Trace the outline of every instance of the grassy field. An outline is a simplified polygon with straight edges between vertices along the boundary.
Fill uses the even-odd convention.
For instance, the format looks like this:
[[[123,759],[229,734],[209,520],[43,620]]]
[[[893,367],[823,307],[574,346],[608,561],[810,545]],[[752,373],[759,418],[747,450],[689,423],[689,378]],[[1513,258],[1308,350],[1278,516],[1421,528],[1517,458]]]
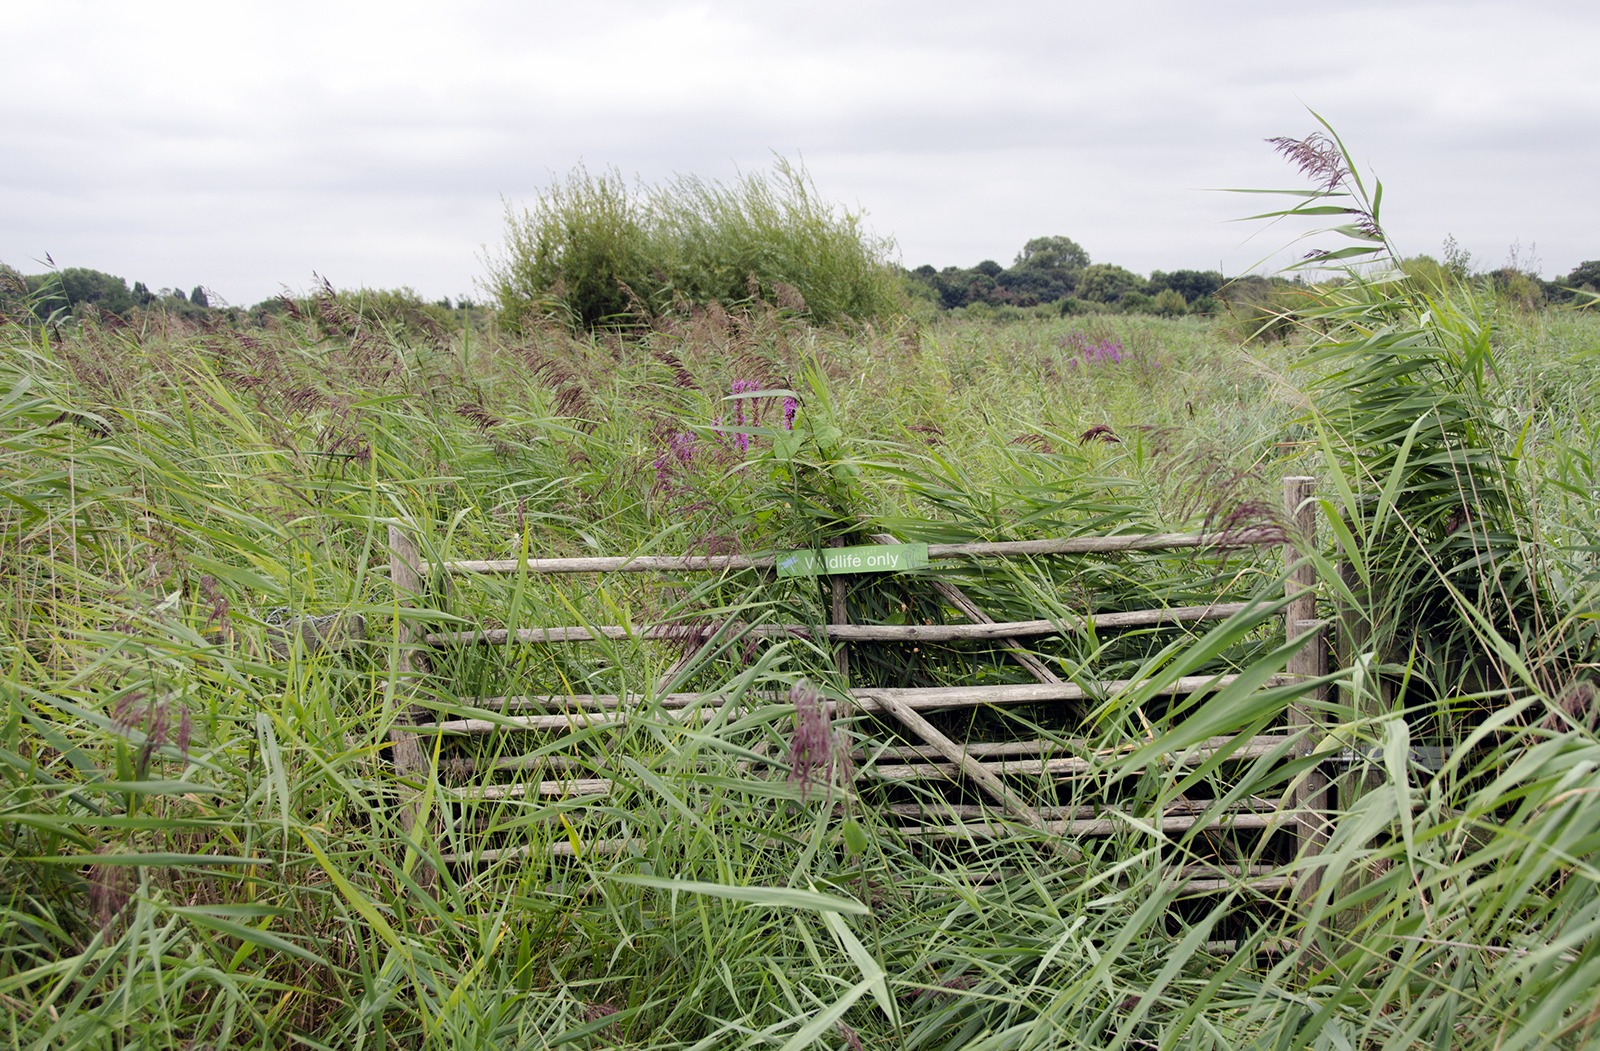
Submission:
[[[1333,291],[1286,341],[1245,342],[1225,323],[1109,314],[1010,324],[888,322],[848,332],[813,328],[775,310],[697,312],[625,338],[550,330],[431,333],[359,320],[328,299],[258,330],[196,329],[175,321],[4,329],[0,367],[0,573],[4,580],[0,960],[5,1039],[14,1047],[1278,1048],[1582,1046],[1600,1019],[1600,808],[1593,706],[1600,326],[1594,317],[1381,289]],[[604,799],[457,801],[495,753],[435,750],[423,777],[396,777],[388,730],[408,699],[406,627],[826,618],[824,593],[758,579],[431,582],[421,614],[399,604],[389,581],[388,526],[414,532],[427,558],[766,552],[890,532],[931,541],[1166,531],[1273,521],[1284,474],[1319,477],[1324,598],[1360,625],[1335,677],[1331,747],[1376,748],[1364,792],[1346,797],[1319,895],[1300,906],[1237,886],[1221,898],[1181,901],[1169,865],[1207,850],[1203,835],[1168,837],[1135,823],[1069,859],[1028,831],[939,857],[896,833],[872,776],[824,763],[818,786],[787,777],[797,691],[839,689],[829,654],[803,640],[712,647],[657,689],[678,651],[639,639],[439,658],[433,705],[466,712],[471,691],[639,692],[627,728],[534,741],[551,767],[614,782]],[[1159,758],[1198,731],[1243,736],[1280,723],[1295,692],[1199,697],[1163,709],[1136,688],[1069,711],[984,713],[998,727],[1057,740],[1096,763],[1091,778],[1036,787],[1070,806],[1114,784],[1127,814],[1157,815],[1180,800],[1285,795],[1309,760],[1181,776]],[[1184,557],[1019,561],[956,575],[1001,619],[1101,612],[1222,592],[1268,602],[1282,592],[1282,566],[1272,556],[1223,564]],[[1266,607],[1201,635],[1154,631],[1114,639],[1067,631],[1040,646],[1055,669],[1082,681],[1282,668],[1288,650]],[[854,675],[877,684],[1022,680],[993,649],[951,647],[915,657],[863,647]],[[849,601],[860,620],[959,619],[914,577],[855,584]],[[361,614],[366,638],[336,653],[304,646],[296,618]],[[667,691],[727,691],[740,701],[693,721],[659,703]],[[889,731],[859,718],[835,726],[865,766]],[[1414,741],[1454,744],[1443,771],[1409,766]],[[1297,859],[1263,847],[1270,872],[1296,872]],[[488,847],[529,856],[446,863]]]

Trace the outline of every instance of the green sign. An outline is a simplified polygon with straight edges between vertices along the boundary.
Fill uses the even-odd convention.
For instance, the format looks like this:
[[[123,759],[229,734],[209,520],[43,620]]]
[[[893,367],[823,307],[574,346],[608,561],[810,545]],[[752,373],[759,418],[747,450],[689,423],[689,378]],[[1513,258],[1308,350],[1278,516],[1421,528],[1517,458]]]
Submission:
[[[895,572],[928,567],[928,545],[924,543],[881,545],[780,552],[776,559],[778,577],[795,577],[874,572]]]

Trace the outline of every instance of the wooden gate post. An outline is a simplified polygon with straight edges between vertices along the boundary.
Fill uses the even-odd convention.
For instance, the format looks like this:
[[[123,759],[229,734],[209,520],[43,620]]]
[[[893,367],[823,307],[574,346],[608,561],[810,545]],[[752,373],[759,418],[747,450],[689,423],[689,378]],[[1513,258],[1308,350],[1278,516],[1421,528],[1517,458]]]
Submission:
[[[417,682],[424,669],[415,647],[422,633],[412,622],[400,620],[397,629],[399,682],[383,710],[383,718],[389,725],[392,761],[400,776],[425,776],[428,768],[417,734],[406,729],[416,721],[410,700],[417,688]],[[399,526],[390,525],[391,582],[399,606],[413,608],[421,593],[420,553],[416,539]],[[418,816],[418,803],[414,795],[402,804],[400,819],[403,830],[410,835],[415,827]],[[424,858],[419,862],[415,875],[420,885],[430,889],[437,875],[431,864]]]
[[[1310,632],[1315,634],[1289,661],[1287,672],[1305,678],[1321,677],[1327,673],[1327,652],[1322,623],[1316,617],[1317,570],[1309,555],[1316,550],[1316,505],[1313,500],[1315,478],[1303,476],[1292,476],[1284,478],[1284,507],[1289,536],[1284,548],[1287,593],[1291,598],[1285,613],[1286,641]],[[1298,857],[1318,854],[1327,841],[1326,816],[1328,781],[1319,768],[1308,771],[1293,793]],[[1320,711],[1298,703],[1289,708],[1290,727],[1317,727],[1324,721]],[[1299,874],[1297,896],[1304,902],[1320,887],[1320,869],[1306,869]],[[1308,729],[1295,752],[1302,757],[1312,753],[1323,736],[1318,729]],[[1318,703],[1325,699],[1326,687],[1319,687],[1310,697]]]
[[[840,576],[835,576],[830,580],[831,590],[831,612],[830,623],[836,625],[849,624],[848,618],[845,581]],[[843,640],[835,642],[834,658],[840,679],[841,689],[848,691],[850,678],[849,643]],[[829,545],[837,548],[844,545],[843,538],[834,538]]]

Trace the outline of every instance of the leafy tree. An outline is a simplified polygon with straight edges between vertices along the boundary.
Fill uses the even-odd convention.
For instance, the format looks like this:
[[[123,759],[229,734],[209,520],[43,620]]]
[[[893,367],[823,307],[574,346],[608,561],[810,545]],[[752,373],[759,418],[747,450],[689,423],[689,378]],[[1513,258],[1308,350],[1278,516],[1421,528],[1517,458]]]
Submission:
[[[210,307],[207,294],[203,286],[196,285],[189,295],[189,300],[192,304],[204,308]]]
[[[1035,301],[1057,301],[1072,295],[1076,289],[1079,275],[1091,263],[1088,253],[1074,241],[1062,236],[1031,238],[1017,256],[1014,265],[1002,279],[1003,286],[1019,297],[1030,297]]]
[[[1582,263],[1569,274],[1563,283],[1570,287],[1580,289],[1586,289],[1591,291],[1600,290],[1600,260],[1590,260]]]
[[[86,268],[66,268],[52,273],[29,276],[25,279],[30,292],[35,294],[35,313],[42,319],[61,308],[74,309],[85,303],[110,313],[125,314],[139,304],[123,278]]]
[[[1170,289],[1181,295],[1187,304],[1204,297],[1213,297],[1222,288],[1224,281],[1222,273],[1215,271],[1180,270],[1168,273],[1157,270],[1152,273],[1147,289],[1147,293],[1157,297],[1163,289]]]
[[[1501,302],[1519,309],[1532,311],[1545,303],[1545,284],[1536,275],[1508,265],[1488,273],[1490,288]]]
[[[1145,280],[1138,275],[1114,264],[1095,264],[1085,268],[1079,276],[1076,292],[1077,298],[1110,303],[1120,301],[1127,293],[1137,291],[1145,286]]]
[[[1165,316],[1177,316],[1187,314],[1188,306],[1181,292],[1172,288],[1166,288],[1154,295],[1150,305],[1147,309],[1154,313]]]
[[[1071,271],[1083,270],[1091,264],[1090,256],[1081,246],[1069,238],[1062,236],[1049,236],[1030,239],[1015,259],[1014,267],[1018,270],[1027,269],[1047,270],[1060,269]]]
[[[931,265],[924,265],[907,275],[911,282],[924,286],[937,304],[946,309],[954,309],[965,306],[973,296],[975,279],[982,276],[975,270],[966,270],[952,266],[936,272]],[[980,287],[978,294],[981,299],[983,291]]]
[[[1020,267],[1006,272],[1000,279],[1006,289],[1018,297],[1032,297],[1035,302],[1055,301],[1072,295],[1076,286],[1075,272],[1062,268]]]
[[[994,260],[983,260],[973,268],[978,274],[993,279],[1004,272],[1004,268]]]

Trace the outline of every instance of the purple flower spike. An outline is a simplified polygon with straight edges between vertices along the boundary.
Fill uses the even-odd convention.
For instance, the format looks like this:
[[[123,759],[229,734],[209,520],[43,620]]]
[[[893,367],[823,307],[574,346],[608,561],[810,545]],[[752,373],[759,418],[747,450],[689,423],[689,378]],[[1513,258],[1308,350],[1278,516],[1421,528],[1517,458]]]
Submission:
[[[737,426],[743,427],[759,423],[757,407],[750,399],[741,399],[736,402],[734,422]],[[753,380],[733,380],[731,386],[730,394],[737,395],[761,390],[761,384]],[[739,433],[732,436],[735,447],[742,453],[747,452],[750,445],[750,435]],[[717,418],[716,424],[722,423],[721,418]]]
[[[1081,333],[1074,333],[1061,340],[1061,346],[1066,350],[1065,363],[1067,367],[1076,369],[1080,363],[1086,366],[1107,365],[1119,365],[1124,362],[1125,352],[1121,341],[1113,337],[1098,343],[1091,343],[1087,337]]]
[[[799,405],[798,400],[790,396],[785,396],[783,403],[783,416],[784,426],[786,430],[792,431]]]

